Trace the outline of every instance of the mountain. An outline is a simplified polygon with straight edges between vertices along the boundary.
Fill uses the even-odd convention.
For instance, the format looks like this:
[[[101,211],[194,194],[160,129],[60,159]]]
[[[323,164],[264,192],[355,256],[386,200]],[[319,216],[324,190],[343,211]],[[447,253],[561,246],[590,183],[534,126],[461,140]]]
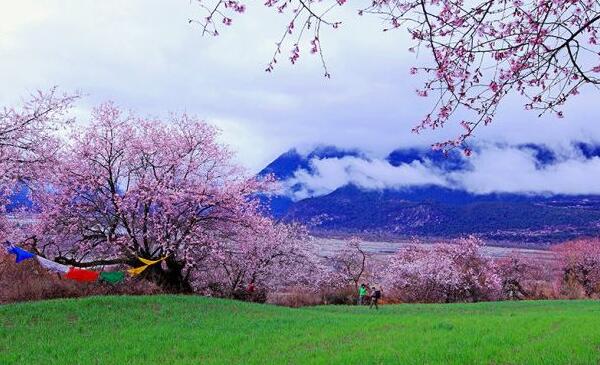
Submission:
[[[386,190],[380,191],[365,191],[351,184],[324,196],[305,199],[291,204],[284,215],[283,219],[309,223],[317,220],[321,222],[312,229],[319,234],[360,234],[384,238],[415,236],[434,237],[454,237],[466,234],[478,234],[496,240],[535,242],[560,241],[578,236],[595,235],[600,227],[600,197],[528,197],[516,195],[495,195],[473,196],[467,193],[435,187],[425,187],[403,191]]]
[[[19,184],[15,190],[12,194],[8,196],[9,204],[7,204],[6,209],[7,212],[10,213],[14,212],[20,209],[31,209],[33,206],[33,204],[29,197],[29,190],[25,184]]]
[[[294,148],[284,153],[258,173],[262,176],[269,174],[273,174],[278,180],[284,180],[293,176],[295,172],[301,169],[312,171],[310,161],[314,159],[341,158],[349,156],[352,157],[364,157],[364,155],[359,151],[355,149],[340,149],[334,146],[318,146],[306,155],[302,155],[298,150]]]
[[[369,189],[351,183],[341,186],[326,194],[295,201],[289,196],[303,188],[301,182],[290,186],[285,194],[272,198],[269,203],[271,211],[274,216],[285,221],[299,221],[309,225],[313,233],[326,236],[354,234],[387,239],[415,236],[428,237],[455,237],[467,234],[477,234],[492,240],[542,244],[560,241],[580,236],[597,235],[600,224],[600,195],[531,194],[499,193],[475,194],[461,189],[430,184],[397,188]],[[315,173],[311,159],[343,158],[347,156],[368,160],[362,152],[355,150],[347,151],[324,146],[304,155],[295,150],[288,151],[266,167],[260,174],[270,173],[283,181],[293,178],[298,170],[304,170],[310,174]],[[457,151],[451,151],[447,156],[435,151],[411,148],[394,150],[384,160],[394,167],[417,163],[426,164],[447,173],[469,169],[469,162]],[[558,156],[546,146],[529,144],[515,147],[525,149],[535,157],[537,166],[546,166],[555,162]],[[600,156],[600,148],[580,142],[574,146],[583,157],[588,158]]]
[[[295,148],[285,152],[259,172],[258,176],[273,175],[278,181],[284,181],[293,177],[295,172],[301,170],[305,170],[314,173],[310,161],[314,159],[341,158],[348,156],[351,157],[364,157],[358,150],[349,150],[339,149],[333,146],[319,146],[304,156]],[[269,207],[270,212],[277,218],[283,217],[293,204],[293,200],[286,195],[278,195],[264,201]],[[293,191],[301,186],[292,186],[289,188]]]

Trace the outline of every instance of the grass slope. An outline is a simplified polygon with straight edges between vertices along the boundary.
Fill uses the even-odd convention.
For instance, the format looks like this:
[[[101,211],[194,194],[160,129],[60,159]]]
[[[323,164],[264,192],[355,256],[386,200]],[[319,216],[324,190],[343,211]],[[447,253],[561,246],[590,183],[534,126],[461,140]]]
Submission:
[[[597,364],[600,359],[600,301],[552,301],[433,305],[386,305],[377,312],[364,307],[330,306],[296,309],[190,296],[152,296],[148,297],[96,297],[72,300],[57,300],[0,306],[0,364],[305,364]]]

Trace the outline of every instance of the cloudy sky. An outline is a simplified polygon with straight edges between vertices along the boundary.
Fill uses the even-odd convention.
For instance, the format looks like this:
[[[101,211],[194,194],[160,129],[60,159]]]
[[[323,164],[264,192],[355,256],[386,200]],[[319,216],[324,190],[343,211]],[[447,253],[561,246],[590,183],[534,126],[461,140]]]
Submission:
[[[419,98],[414,92],[421,82],[408,74],[412,64],[428,62],[426,55],[417,56],[406,51],[410,44],[404,31],[382,33],[382,21],[373,17],[357,17],[351,4],[337,16],[344,23],[340,30],[325,33],[322,41],[332,78],[323,78],[319,59],[304,49],[299,64],[292,66],[284,53],[274,73],[265,73],[264,69],[285,26],[287,18],[263,7],[261,2],[249,1],[247,13],[234,19],[232,27],[224,30],[219,38],[202,37],[200,27],[188,24],[188,18],[202,18],[201,8],[188,0],[53,0],[0,0],[0,105],[12,105],[32,91],[58,85],[64,90],[79,90],[87,95],[79,105],[78,113],[83,119],[92,106],[109,99],[140,114],[163,115],[169,112],[191,112],[223,128],[223,139],[239,152],[238,159],[255,172],[288,148],[295,146],[306,149],[315,144],[331,144],[343,147],[357,147],[377,158],[398,147],[422,146],[456,135],[456,129],[450,128],[417,136],[409,131],[429,109],[431,100]],[[595,141],[600,139],[600,126],[597,122],[597,109],[592,104],[598,97],[594,90],[582,90],[582,94],[568,104],[564,120],[551,116],[539,119],[534,113],[523,111],[522,100],[515,98],[505,103],[493,125],[479,130],[478,140],[512,143],[535,142],[561,147],[574,140]]]

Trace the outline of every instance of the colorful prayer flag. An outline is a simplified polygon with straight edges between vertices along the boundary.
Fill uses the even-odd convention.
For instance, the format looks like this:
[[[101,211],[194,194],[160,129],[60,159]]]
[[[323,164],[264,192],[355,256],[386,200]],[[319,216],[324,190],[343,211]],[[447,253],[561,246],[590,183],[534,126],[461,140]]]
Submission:
[[[14,246],[13,246],[9,248],[8,252],[13,254],[16,255],[16,263],[20,263],[22,261],[33,258],[35,255],[18,247]]]
[[[81,282],[90,282],[97,281],[99,276],[99,272],[71,267],[65,276],[66,278]]]
[[[125,277],[125,273],[123,272],[101,272],[100,275],[100,280],[112,284],[116,284],[121,282],[124,281]]]
[[[99,280],[109,283],[114,284],[120,283],[124,281],[126,273],[121,271],[117,272],[100,272],[72,267],[58,263],[24,250],[15,246],[9,246],[8,252],[15,255],[17,263],[35,257],[40,265],[46,269],[53,272],[65,274],[65,278],[81,282],[91,282]],[[139,275],[150,266],[165,260],[168,256],[155,260],[151,260],[137,257],[145,265],[130,269],[126,271],[133,276]]]
[[[53,272],[62,273],[66,274],[69,270],[69,267],[66,265],[60,264],[56,262],[49,260],[39,256],[35,256],[41,266],[48,270]]]

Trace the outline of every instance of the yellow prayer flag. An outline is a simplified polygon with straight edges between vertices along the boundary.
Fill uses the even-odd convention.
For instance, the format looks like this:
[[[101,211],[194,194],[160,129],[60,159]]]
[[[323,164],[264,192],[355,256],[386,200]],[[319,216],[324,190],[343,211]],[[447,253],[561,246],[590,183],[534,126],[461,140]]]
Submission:
[[[131,276],[135,276],[140,274],[150,265],[146,265],[139,267],[126,270],[128,271],[128,272]]]
[[[151,265],[153,265],[166,259],[169,256],[166,256],[162,258],[157,260],[149,260],[144,258],[138,257],[138,260],[145,264],[146,265],[135,268],[129,269],[127,270],[128,272],[131,276],[135,276],[140,274],[147,268]]]
[[[160,258],[162,259],[154,260],[154,261],[139,257],[137,258],[143,263],[147,265],[152,265],[164,260],[167,257]]]

